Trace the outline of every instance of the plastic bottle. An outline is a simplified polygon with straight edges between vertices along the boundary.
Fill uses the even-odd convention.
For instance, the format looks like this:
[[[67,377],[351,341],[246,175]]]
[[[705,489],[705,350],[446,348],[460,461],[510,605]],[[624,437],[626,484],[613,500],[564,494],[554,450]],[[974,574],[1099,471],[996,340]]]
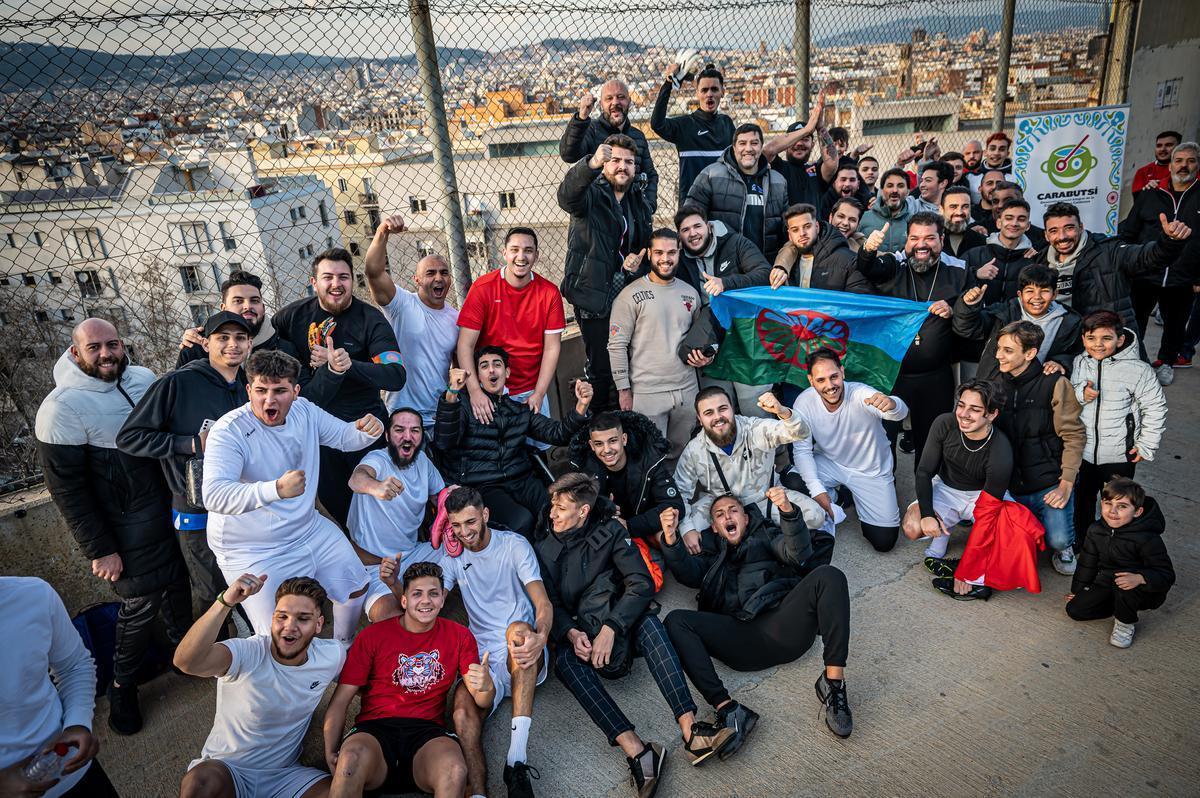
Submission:
[[[61,775],[71,747],[67,744],[59,742],[52,749],[41,754],[32,761],[23,771],[25,778],[34,783],[41,783],[58,779]]]

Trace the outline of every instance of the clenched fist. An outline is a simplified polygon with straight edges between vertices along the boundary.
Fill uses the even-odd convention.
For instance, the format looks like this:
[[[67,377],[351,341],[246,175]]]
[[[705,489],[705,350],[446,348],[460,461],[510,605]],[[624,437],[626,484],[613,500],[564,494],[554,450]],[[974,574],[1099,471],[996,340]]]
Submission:
[[[589,166],[593,169],[600,169],[611,159],[612,147],[606,144],[600,144],[589,162]]]
[[[585,414],[594,394],[593,386],[585,380],[580,379],[575,381],[574,390],[577,402],[576,408],[577,412],[581,415]]]
[[[460,391],[466,383],[467,378],[467,374],[466,370],[454,367],[450,367],[448,378],[448,388],[455,391]]]
[[[769,488],[766,492],[766,498],[779,509],[780,513],[791,513],[794,507],[787,495],[786,490],[781,486],[776,485]]]
[[[757,401],[757,406],[763,411],[782,419],[790,417],[791,413],[790,409],[784,408],[779,402],[776,396],[770,390],[761,394]],[[786,416],[782,415],[786,412]]]
[[[889,396],[880,392],[875,392],[870,396],[863,400],[865,406],[873,407],[885,413],[889,412],[896,407],[896,402]]]
[[[389,501],[400,495],[404,489],[403,483],[398,479],[394,477],[389,477],[385,480],[377,481],[369,492],[372,496],[383,501]]]
[[[677,533],[680,515],[679,510],[675,507],[667,507],[660,514],[660,523],[664,544],[669,545],[674,545],[677,537]]]
[[[585,91],[580,97],[578,108],[578,117],[581,119],[588,119],[595,104],[595,96],[589,91]]]
[[[283,476],[276,480],[276,490],[281,499],[289,499],[302,495],[306,487],[306,479],[304,470],[288,470]]]
[[[356,428],[361,431],[372,437],[377,437],[383,433],[384,429],[383,423],[372,414],[366,414],[355,422]]]

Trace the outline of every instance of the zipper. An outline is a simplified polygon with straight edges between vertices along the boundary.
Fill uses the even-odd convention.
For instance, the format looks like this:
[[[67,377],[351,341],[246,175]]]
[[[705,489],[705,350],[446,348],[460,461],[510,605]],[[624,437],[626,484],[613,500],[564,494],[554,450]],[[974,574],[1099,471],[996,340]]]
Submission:
[[[132,409],[136,404],[121,385],[120,380],[118,380],[116,384],[116,389],[129,404]]]
[[[1158,190],[1166,194],[1172,203],[1173,209],[1172,220],[1178,220],[1179,216],[1179,209],[1186,194],[1196,185],[1195,180],[1191,185],[1181,193],[1178,202],[1171,191],[1160,186]],[[1161,287],[1166,287],[1168,277],[1171,266],[1167,266],[1164,270],[1164,275]]]
[[[1095,400],[1096,405],[1095,409],[1094,426],[1094,432],[1095,436],[1093,456],[1093,465],[1099,465],[1098,453],[1100,438],[1100,410],[1101,396],[1098,395]],[[1099,394],[1100,388],[1103,361],[1098,361],[1097,365],[1096,386],[1096,390]]]
[[[638,500],[635,506],[637,512],[641,511],[642,502],[644,498],[647,486],[651,478],[653,470],[667,458],[664,456],[650,466],[647,472],[647,476],[642,485]]]

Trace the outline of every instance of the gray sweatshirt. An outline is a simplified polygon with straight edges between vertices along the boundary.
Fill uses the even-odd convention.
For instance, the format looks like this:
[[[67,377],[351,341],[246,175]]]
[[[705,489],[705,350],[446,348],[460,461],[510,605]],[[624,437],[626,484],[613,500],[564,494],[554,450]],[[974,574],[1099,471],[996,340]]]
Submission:
[[[701,306],[698,292],[684,281],[675,278],[668,286],[652,282],[648,276],[643,276],[625,287],[614,302],[610,317],[610,333],[607,347],[614,381],[618,389],[632,389],[635,393],[657,393],[694,387],[697,382],[696,370],[681,362],[676,354],[677,348],[699,314]]]

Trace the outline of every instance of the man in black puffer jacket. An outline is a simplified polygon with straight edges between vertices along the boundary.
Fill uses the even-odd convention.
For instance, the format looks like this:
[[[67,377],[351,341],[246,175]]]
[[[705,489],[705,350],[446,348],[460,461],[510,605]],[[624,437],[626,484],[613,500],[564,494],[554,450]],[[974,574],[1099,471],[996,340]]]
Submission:
[[[596,390],[596,409],[606,410],[616,406],[616,396],[607,349],[612,304],[627,282],[644,272],[644,255],[652,230],[652,215],[643,187],[634,177],[636,146],[628,136],[618,134],[605,139],[591,156],[581,159],[568,170],[557,192],[558,205],[570,215],[564,277],[560,287],[564,298],[574,306],[587,357],[585,374]]]
[[[630,123],[628,116],[630,101],[628,86],[619,80],[610,80],[601,86],[600,115],[594,119],[590,115],[596,98],[588,91],[581,97],[578,112],[572,115],[560,140],[560,156],[564,162],[573,163],[590,156],[610,136],[617,134],[627,135],[636,144],[637,152],[635,175],[646,175],[645,191],[647,204],[652,215],[657,207],[657,195],[659,176],[653,162],[645,134]]]
[[[1027,234],[1029,227],[1029,204],[1020,199],[1010,199],[1002,206],[998,220],[998,231],[989,235],[984,246],[974,248],[966,253],[967,289],[979,284],[985,289],[983,305],[987,307],[1006,301],[1016,295],[1019,289],[1018,278],[1023,268],[1033,262],[1033,244]]]
[[[632,537],[644,538],[655,536],[660,530],[660,518],[663,511],[672,507],[682,512],[685,506],[673,478],[674,462],[668,460],[669,445],[657,427],[645,416],[632,410],[600,413],[571,440],[569,451],[570,464],[573,468],[596,478],[601,495],[611,496],[620,511],[619,519]]]
[[[637,546],[633,545],[624,527],[614,518],[615,506],[600,496],[595,478],[576,472],[566,474],[550,486],[552,533],[535,544],[543,581],[554,610],[550,638],[557,644],[556,673],[612,745],[619,745],[626,755],[639,796],[653,796],[662,769],[663,748],[643,741],[600,681],[600,677],[615,679],[628,675],[635,655],[642,656],[681,730],[687,754],[696,765],[721,749],[732,733],[695,720],[696,707],[689,690],[678,657],[657,614],[658,606],[653,602],[654,584]]]
[[[756,671],[794,661],[811,647],[817,635],[822,636],[825,670],[815,685],[830,729],[840,737],[850,736],[853,721],[846,697],[844,677],[849,637],[849,597],[845,575],[832,565],[806,566],[812,551],[812,536],[801,514],[780,485],[768,488],[766,496],[779,511],[779,525],[765,519],[755,505],[745,506],[731,494],[717,498],[710,507],[711,525],[701,532],[699,555],[688,554],[677,535],[677,519],[664,519],[662,551],[673,576],[684,585],[699,589],[697,611],[675,610],[666,618],[666,627],[688,675],[717,713],[719,722],[735,734],[730,746],[739,748],[758,716],[732,699],[712,666],[712,656],[738,671]]]
[[[75,326],[71,346],[54,366],[55,388],[46,396],[37,412],[35,432],[47,487],[94,575],[110,583],[121,603],[117,621],[113,685],[108,688],[111,727],[120,734],[135,734],[141,727],[136,678],[161,609],[172,644],[181,641],[193,619],[186,570],[169,518],[170,499],[157,461],[130,456],[118,450],[115,440],[121,425],[155,379],[151,370],[130,364],[117,330],[106,320],[90,318]]]
[[[486,424],[479,423],[468,402],[459,401],[459,393],[465,385],[466,371],[451,367],[447,392],[439,400],[434,431],[434,444],[439,451],[439,462],[446,481],[475,488],[482,494],[493,521],[532,540],[545,513],[547,498],[544,483],[534,475],[532,454],[526,445],[526,438],[552,445],[565,446],[588,419],[592,385],[582,380],[575,381],[576,406],[561,422],[534,412],[524,403],[513,400],[504,392],[508,374],[508,353],[500,347],[488,346],[476,350],[476,374],[486,395],[493,403],[492,420]]]
[[[770,286],[777,288],[785,284],[798,287],[864,293],[873,293],[869,283],[857,267],[856,253],[851,249],[847,240],[833,225],[819,220],[815,207],[808,204],[791,205],[782,215],[787,229],[788,241],[780,250],[770,273]]]

